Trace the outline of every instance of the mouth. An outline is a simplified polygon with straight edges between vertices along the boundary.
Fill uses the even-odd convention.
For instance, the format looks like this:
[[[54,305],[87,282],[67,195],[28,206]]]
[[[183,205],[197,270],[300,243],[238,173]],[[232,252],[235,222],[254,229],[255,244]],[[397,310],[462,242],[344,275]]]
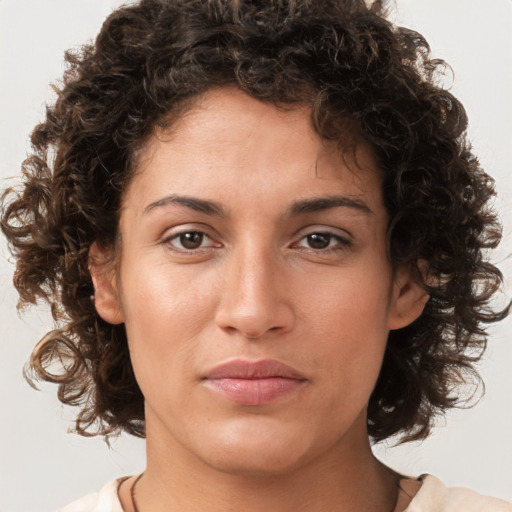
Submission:
[[[236,360],[219,365],[208,373],[203,380],[205,386],[214,392],[236,403],[247,405],[262,405],[270,403],[293,393],[303,386],[307,379],[295,369],[276,360],[267,359],[258,361]]]

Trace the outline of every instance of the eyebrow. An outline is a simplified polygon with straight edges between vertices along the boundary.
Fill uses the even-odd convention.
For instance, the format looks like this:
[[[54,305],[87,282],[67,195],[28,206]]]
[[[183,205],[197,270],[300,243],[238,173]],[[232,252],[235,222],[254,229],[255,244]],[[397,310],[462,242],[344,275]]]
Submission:
[[[171,195],[151,203],[145,208],[144,213],[148,213],[158,208],[164,207],[173,204],[179,204],[195,211],[209,215],[221,216],[222,217],[226,215],[221,205],[212,201],[185,196]]]
[[[340,207],[354,209],[367,214],[373,214],[372,210],[361,200],[345,196],[328,196],[326,197],[314,198],[297,201],[291,205],[288,213],[293,216],[303,214],[312,213],[333,208]],[[144,213],[148,213],[156,209],[164,207],[173,204],[178,204],[204,214],[225,217],[226,213],[221,205],[212,201],[186,196],[170,195],[151,203],[145,208]]]
[[[297,215],[325,210],[338,207],[354,209],[366,214],[373,214],[373,211],[361,200],[346,196],[329,196],[317,198],[307,199],[295,202],[290,209],[290,215]]]

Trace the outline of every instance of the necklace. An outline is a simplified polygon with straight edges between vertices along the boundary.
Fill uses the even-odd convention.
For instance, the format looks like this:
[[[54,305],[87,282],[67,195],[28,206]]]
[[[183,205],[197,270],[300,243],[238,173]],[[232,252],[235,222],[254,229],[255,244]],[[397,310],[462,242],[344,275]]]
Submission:
[[[138,483],[144,474],[145,473],[141,473],[136,479],[132,486],[130,490],[130,494],[133,508],[135,512],[140,512],[138,506],[137,507],[136,494],[136,487]]]
[[[132,486],[130,490],[130,494],[133,508],[135,512],[140,512],[137,504],[136,497],[136,487],[140,480],[144,474],[144,472],[137,477]],[[398,489],[397,499],[393,507],[392,511],[394,511],[398,502],[399,496],[400,491],[406,492],[401,488],[400,479],[401,479],[399,474],[393,471],[390,471],[394,478],[395,484]]]

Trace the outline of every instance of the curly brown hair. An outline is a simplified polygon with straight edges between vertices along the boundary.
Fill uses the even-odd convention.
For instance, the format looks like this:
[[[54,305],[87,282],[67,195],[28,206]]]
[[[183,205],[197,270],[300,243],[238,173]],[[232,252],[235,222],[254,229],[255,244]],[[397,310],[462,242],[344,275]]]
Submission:
[[[475,366],[486,346],[485,325],[503,318],[509,309],[496,311],[490,302],[501,283],[500,271],[486,260],[485,251],[499,244],[500,226],[489,204],[494,192],[492,179],[481,169],[465,137],[467,121],[463,105],[435,81],[444,62],[430,59],[428,44],[420,34],[393,25],[385,19],[383,1],[368,5],[362,0],[142,0],[135,5],[121,7],[107,18],[94,44],[66,53],[67,67],[55,104],[47,108],[46,119],[32,131],[33,153],[24,161],[22,190],[9,189],[4,193],[1,225],[17,263],[14,280],[22,307],[42,299],[50,303],[57,328],[48,333],[35,348],[28,367],[31,376],[59,384],[59,398],[63,403],[80,407],[75,430],[82,435],[109,435],[123,430],[137,436],[145,436],[143,398],[132,371],[124,326],[110,325],[101,319],[95,309],[87,256],[92,243],[115,250],[122,194],[132,176],[135,157],[156,126],[170,126],[196,98],[210,88],[234,84],[253,98],[280,106],[306,105],[311,111],[311,123],[321,137],[343,143],[343,134],[353,129],[372,146],[383,173],[384,200],[390,218],[388,231],[389,253],[393,265],[412,265],[431,296],[421,317],[410,326],[390,333],[382,370],[368,407],[368,432],[377,442],[400,432],[406,441],[427,437],[436,415],[465,402],[459,391],[470,378],[478,378]],[[425,261],[427,268],[418,271],[417,261]]]

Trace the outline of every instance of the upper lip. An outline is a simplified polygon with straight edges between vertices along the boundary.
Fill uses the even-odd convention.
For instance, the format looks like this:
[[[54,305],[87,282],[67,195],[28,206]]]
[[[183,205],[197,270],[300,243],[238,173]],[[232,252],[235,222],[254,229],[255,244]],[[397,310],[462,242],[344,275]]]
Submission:
[[[284,378],[300,380],[305,380],[304,376],[294,368],[277,360],[272,359],[268,359],[253,361],[239,359],[220,364],[207,373],[205,379],[253,379],[276,378]]]

